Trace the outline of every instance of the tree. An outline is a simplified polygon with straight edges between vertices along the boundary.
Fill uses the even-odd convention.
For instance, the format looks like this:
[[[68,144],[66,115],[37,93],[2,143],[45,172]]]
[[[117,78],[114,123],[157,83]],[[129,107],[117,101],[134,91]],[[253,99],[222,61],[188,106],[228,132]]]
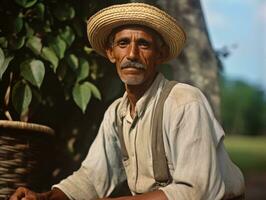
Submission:
[[[218,70],[219,62],[210,42],[205,20],[204,17],[200,1],[198,0],[144,0],[144,2],[158,5],[177,20],[184,28],[187,35],[187,43],[180,56],[169,63],[172,73],[166,73],[168,74],[172,74],[172,78],[181,82],[189,83],[198,87],[202,90],[210,101],[217,117],[219,118],[220,114],[220,103]],[[164,67],[169,68],[166,64]]]
[[[225,129],[228,133],[234,134],[255,135],[259,135],[265,133],[266,127],[265,114],[266,116],[266,102],[265,95],[262,90],[261,90],[256,87],[239,80],[233,81],[228,80],[224,78],[221,85],[221,101],[222,111],[221,113],[223,125]]]

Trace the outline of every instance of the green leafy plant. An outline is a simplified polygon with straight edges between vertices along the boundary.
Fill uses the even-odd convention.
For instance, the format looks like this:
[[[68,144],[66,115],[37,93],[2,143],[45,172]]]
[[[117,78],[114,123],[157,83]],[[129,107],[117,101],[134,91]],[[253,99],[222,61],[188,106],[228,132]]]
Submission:
[[[104,112],[108,105],[123,92],[123,85],[116,75],[115,67],[109,65],[107,60],[98,55],[90,48],[86,34],[86,22],[89,17],[100,9],[113,4],[127,2],[127,0],[51,0],[1,0],[0,11],[0,119],[19,120],[47,125],[55,129],[55,159],[49,163],[56,169],[51,182],[47,181],[47,189],[68,175],[69,170],[73,171],[85,157],[88,149],[96,134]]]
[[[101,95],[97,87],[93,84],[102,74],[99,72],[96,60],[97,56],[88,45],[86,37],[86,21],[89,13],[94,11],[92,5],[87,1],[74,1],[68,0],[64,1],[54,0],[2,0],[0,10],[0,72],[1,106],[1,118],[12,120],[30,121],[31,116],[37,107],[51,103],[51,95],[49,95],[49,88],[45,87],[45,82],[49,83],[50,79],[56,80],[52,87],[58,87],[64,95],[63,101],[71,101],[77,105],[84,114],[92,96],[101,100]],[[42,90],[46,90],[45,96]]]

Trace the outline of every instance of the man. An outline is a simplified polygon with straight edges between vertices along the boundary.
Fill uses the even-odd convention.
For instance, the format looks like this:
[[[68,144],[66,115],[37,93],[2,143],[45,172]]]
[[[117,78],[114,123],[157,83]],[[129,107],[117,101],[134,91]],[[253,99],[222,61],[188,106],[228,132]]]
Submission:
[[[153,152],[153,141],[152,127],[157,103],[168,82],[157,70],[158,65],[178,55],[184,45],[186,38],[185,33],[172,17],[155,7],[141,3],[131,3],[108,7],[100,11],[90,18],[88,22],[88,37],[93,48],[100,54],[108,58],[111,62],[116,64],[118,74],[125,85],[126,91],[123,97],[115,101],[106,112],[97,136],[85,160],[79,170],[58,184],[54,186],[52,190],[46,193],[37,194],[25,188],[18,188],[10,200],[23,199],[88,199],[107,198],[117,186],[126,179],[133,196],[122,197],[117,199],[144,199],[148,200],[185,199],[189,200],[198,199],[208,200],[229,199],[242,199],[241,195],[244,194],[243,177],[240,171],[230,160],[224,148],[223,141],[224,132],[215,119],[207,101],[199,90],[191,86],[179,83],[175,85],[167,96],[163,108],[163,119],[157,123],[162,125],[163,145],[155,147],[159,149],[163,146],[169,179],[165,183],[157,184],[155,169],[156,156]],[[160,173],[166,173],[163,169]],[[123,147],[127,154],[122,151]],[[158,161],[163,162],[164,158]]]

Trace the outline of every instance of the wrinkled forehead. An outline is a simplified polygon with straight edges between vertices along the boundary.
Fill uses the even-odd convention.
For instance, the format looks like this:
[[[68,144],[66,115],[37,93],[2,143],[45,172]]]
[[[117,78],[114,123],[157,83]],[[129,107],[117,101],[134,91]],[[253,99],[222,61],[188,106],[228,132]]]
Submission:
[[[164,41],[161,35],[154,30],[146,26],[139,25],[135,25],[133,24],[131,25],[123,25],[113,29],[108,38],[108,40],[113,40],[116,34],[116,33],[120,32],[124,30],[139,30],[143,31],[148,34],[149,34],[153,37],[160,39],[162,41]]]

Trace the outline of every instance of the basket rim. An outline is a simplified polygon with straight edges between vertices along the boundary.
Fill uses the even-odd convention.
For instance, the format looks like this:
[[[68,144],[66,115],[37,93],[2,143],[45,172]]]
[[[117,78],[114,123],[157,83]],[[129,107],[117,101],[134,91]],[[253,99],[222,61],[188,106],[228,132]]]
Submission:
[[[34,123],[24,122],[18,121],[0,120],[0,128],[14,129],[27,130],[32,131],[36,131],[41,133],[46,134],[53,136],[55,135],[55,131],[51,128],[45,125],[42,125]]]

